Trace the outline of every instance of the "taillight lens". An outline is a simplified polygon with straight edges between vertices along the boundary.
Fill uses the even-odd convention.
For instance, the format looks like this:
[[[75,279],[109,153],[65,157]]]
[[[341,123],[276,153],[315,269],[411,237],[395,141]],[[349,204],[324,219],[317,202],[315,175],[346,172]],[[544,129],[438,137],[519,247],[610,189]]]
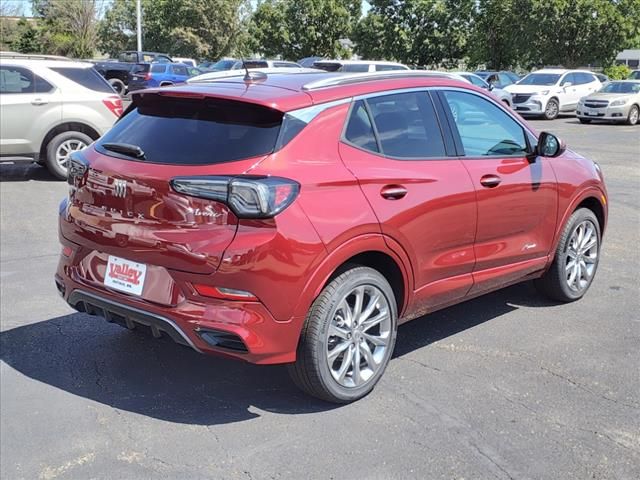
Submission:
[[[150,71],[146,73],[144,77],[144,80],[147,81],[151,80],[152,76],[151,77],[151,73]]]
[[[102,100],[104,104],[117,118],[121,116],[123,112],[123,104],[121,98],[118,96],[110,96]]]
[[[171,182],[173,189],[180,193],[192,196],[214,200],[225,203],[240,218],[271,218],[286,209],[296,199],[301,186],[295,181],[281,177],[241,176],[234,177],[224,176],[209,176],[205,177],[175,177]]]

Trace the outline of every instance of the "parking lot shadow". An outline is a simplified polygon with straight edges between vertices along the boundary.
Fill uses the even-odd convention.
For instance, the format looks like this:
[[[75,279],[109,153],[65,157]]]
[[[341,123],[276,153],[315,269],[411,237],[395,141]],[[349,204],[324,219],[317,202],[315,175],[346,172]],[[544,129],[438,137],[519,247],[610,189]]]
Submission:
[[[52,181],[57,182],[61,181],[53,177],[45,167],[29,160],[13,160],[2,159],[0,162],[0,182],[20,182],[32,180],[39,181]]]
[[[260,416],[260,410],[284,414],[303,414],[329,410],[339,406],[318,401],[299,392],[289,379],[285,366],[258,366],[215,357],[207,357],[163,339],[159,340],[108,323],[98,317],[76,313],[10,329],[0,333],[0,355],[2,360],[19,372],[35,380],[112,407],[176,423],[211,425],[243,421]],[[400,356],[502,315],[531,300],[530,286],[523,284],[433,314],[400,327],[395,356]]]

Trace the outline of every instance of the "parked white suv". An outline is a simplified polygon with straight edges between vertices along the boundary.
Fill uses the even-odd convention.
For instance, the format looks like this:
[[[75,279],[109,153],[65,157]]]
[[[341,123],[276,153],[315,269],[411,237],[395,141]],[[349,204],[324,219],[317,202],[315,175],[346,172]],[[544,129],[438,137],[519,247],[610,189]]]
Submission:
[[[531,115],[542,116],[547,119],[554,119],[562,112],[574,112],[580,99],[600,89],[602,84],[592,72],[580,70],[550,69],[543,69],[531,73],[516,83],[505,87],[505,90],[512,94],[513,108],[522,115]]]
[[[105,133],[122,113],[122,101],[106,80],[95,71],[92,64],[53,57],[0,53],[0,157],[15,157],[30,158],[46,166],[53,175],[61,179],[66,178],[68,156],[73,152],[84,148]]]
[[[336,71],[348,73],[367,72],[393,71],[396,70],[410,70],[407,66],[399,63],[386,61],[350,60],[318,60],[312,65],[316,68],[332,72]]]

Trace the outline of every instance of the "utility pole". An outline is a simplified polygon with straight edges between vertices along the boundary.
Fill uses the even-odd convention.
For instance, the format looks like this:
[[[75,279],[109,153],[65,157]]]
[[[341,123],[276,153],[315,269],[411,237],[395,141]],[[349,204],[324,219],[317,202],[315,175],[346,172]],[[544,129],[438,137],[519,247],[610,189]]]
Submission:
[[[141,7],[141,0],[137,0],[136,4],[137,22],[137,49],[138,51],[142,51],[142,39],[141,20],[142,16]]]

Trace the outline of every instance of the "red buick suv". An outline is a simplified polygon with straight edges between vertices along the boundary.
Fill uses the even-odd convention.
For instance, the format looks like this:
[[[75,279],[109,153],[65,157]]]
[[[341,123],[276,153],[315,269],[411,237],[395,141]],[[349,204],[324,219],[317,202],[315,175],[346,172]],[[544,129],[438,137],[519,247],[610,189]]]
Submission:
[[[405,72],[342,74],[302,70],[280,73],[255,72],[135,93],[127,111],[107,134],[71,159],[68,178],[69,194],[59,208],[59,234],[63,249],[55,279],[62,297],[75,309],[131,328],[142,328],[208,354],[218,354],[259,364],[288,363],[294,383],[310,394],[332,402],[351,402],[371,392],[391,359],[399,324],[433,311],[532,278],[543,293],[561,302],[581,299],[594,279],[607,217],[607,195],[599,165],[567,149],[557,137],[548,133],[536,134],[518,115],[478,88],[433,73]]]

